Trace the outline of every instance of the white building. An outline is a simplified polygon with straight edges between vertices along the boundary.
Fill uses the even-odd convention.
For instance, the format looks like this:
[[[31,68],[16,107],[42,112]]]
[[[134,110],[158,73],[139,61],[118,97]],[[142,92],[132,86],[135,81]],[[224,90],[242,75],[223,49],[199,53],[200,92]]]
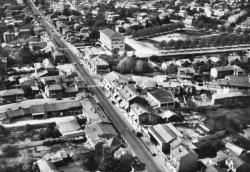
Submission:
[[[53,2],[51,4],[51,8],[52,8],[54,12],[63,12],[65,8],[66,2],[66,0],[61,0],[57,3]]]
[[[125,48],[125,39],[123,35],[117,32],[110,29],[102,29],[104,30],[100,30],[100,41],[104,47],[109,48],[107,49],[112,50],[116,49],[120,51],[123,51]]]

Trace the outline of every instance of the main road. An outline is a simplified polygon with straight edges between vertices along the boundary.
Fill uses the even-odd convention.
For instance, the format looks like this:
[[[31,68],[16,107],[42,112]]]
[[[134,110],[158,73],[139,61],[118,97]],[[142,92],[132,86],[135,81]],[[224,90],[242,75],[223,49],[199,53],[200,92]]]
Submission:
[[[131,130],[129,125],[123,120],[113,106],[108,100],[107,98],[99,87],[92,87],[91,90],[95,95],[98,99],[101,106],[109,117],[116,128],[122,135],[128,146],[132,149],[134,153],[142,162],[146,164],[146,168],[147,172],[166,172],[166,168],[162,167],[162,164],[156,161],[156,160],[146,148],[140,140],[136,137],[135,133]],[[35,14],[35,15],[39,16],[40,22],[44,25],[46,29],[49,34],[59,46],[59,47],[64,49],[68,56],[68,57],[72,64],[74,64],[76,69],[81,77],[83,78],[88,85],[97,85],[86,69],[80,65],[79,54],[76,53],[75,49],[68,44],[54,28],[46,19],[41,13],[35,6],[31,0],[28,0],[28,3]]]

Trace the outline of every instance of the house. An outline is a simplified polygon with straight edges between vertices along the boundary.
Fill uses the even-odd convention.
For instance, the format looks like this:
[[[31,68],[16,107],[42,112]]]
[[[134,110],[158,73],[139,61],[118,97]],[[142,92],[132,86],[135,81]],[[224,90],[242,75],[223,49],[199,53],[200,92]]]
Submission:
[[[172,122],[176,120],[177,118],[178,120],[178,117],[176,113],[170,110],[161,110],[159,109],[157,114],[156,115],[160,117],[163,123],[170,122]]]
[[[68,162],[69,158],[69,156],[66,151],[62,149],[63,150],[60,150],[54,153],[55,152],[47,154],[45,156],[44,155],[42,159],[50,162],[57,166],[63,165],[63,164]]]
[[[106,52],[102,49],[104,48],[92,47],[86,47],[84,50],[85,55],[89,58],[87,59],[89,59],[102,55],[106,55]]]
[[[59,71],[55,69],[45,69],[39,72],[35,73],[37,78],[39,78],[49,76],[55,76],[59,75]]]
[[[51,99],[47,98],[49,99],[36,99],[24,101],[18,103],[14,103],[1,106],[0,109],[0,117],[1,123],[9,123],[16,120],[17,119],[21,119],[25,117],[25,118],[36,119],[46,118],[58,116],[70,116],[80,114],[82,113],[82,106],[80,102],[80,101],[67,98],[63,99],[64,100]]]
[[[50,162],[46,160],[40,159],[36,162],[36,163],[40,171],[41,172],[59,172],[53,164],[53,163]]]
[[[102,29],[104,30],[100,30],[100,41],[102,45],[112,51],[113,50],[124,51],[125,47],[125,39],[123,35],[117,32],[110,29]]]
[[[130,106],[129,116],[129,120],[131,120],[132,126],[133,124],[136,129],[137,130],[141,130],[141,126],[144,125],[156,124],[158,121],[158,116],[151,114],[146,108],[146,107],[137,103],[135,103]]]
[[[224,79],[217,80],[211,83],[212,84],[217,85],[221,88],[224,89],[228,88],[229,89],[233,89],[246,90],[250,90],[250,80],[248,76],[244,76],[232,75],[233,76],[228,76]]]
[[[51,5],[50,8],[55,12],[63,12],[66,7],[66,0],[61,0],[58,2],[53,2],[49,4]]]
[[[183,21],[183,22],[185,26],[185,27],[189,28],[192,27],[194,19],[194,17],[192,16],[186,16],[184,20]]]
[[[55,85],[49,85],[45,86],[45,93],[48,98],[59,98],[63,97],[62,86],[58,84],[53,84]]]
[[[121,74],[114,71],[113,71],[109,73],[105,75],[104,75],[102,83],[104,87],[108,92],[110,95],[114,93],[118,94],[118,93],[122,88],[122,86],[126,84],[128,82],[128,78],[125,76]]]
[[[60,83],[61,79],[61,77],[59,76],[47,76],[45,77],[41,77],[40,80],[43,85],[44,86],[53,85],[59,83]]]
[[[179,67],[178,70],[178,76],[181,77],[185,77],[183,78],[190,77],[192,78],[194,76],[195,72],[195,70],[193,68],[189,67]]]
[[[124,110],[129,110],[131,104],[138,102],[139,103],[147,105],[147,101],[141,96],[137,90],[136,86],[132,84],[127,84],[129,85],[125,85],[119,92],[119,94],[114,94],[113,97],[114,101],[116,102],[121,106],[119,107],[126,109]]]
[[[148,18],[148,14],[144,12],[140,13],[138,13],[136,17],[137,21],[141,22],[142,21]]]
[[[59,131],[62,135],[63,137],[70,138],[81,137],[85,136],[85,132],[84,131],[81,127],[76,119],[71,120],[66,122],[60,122],[56,124]]]
[[[98,74],[106,74],[110,72],[110,70],[109,63],[105,60],[99,57],[95,57],[91,59],[90,64],[90,68],[93,73]]]
[[[16,32],[10,32],[8,31],[3,33],[3,38],[5,43],[9,43],[14,40],[15,40],[15,39],[18,35],[18,33]]]
[[[81,78],[80,80],[80,77],[75,77],[74,80],[74,84],[77,91],[80,92],[84,91],[86,88],[87,90],[86,86],[87,86],[85,82],[85,80],[84,82]]]
[[[250,167],[248,163],[247,163],[236,154],[232,151],[230,149],[226,148],[226,149],[218,151],[216,157],[212,158],[209,159],[208,162],[216,165],[219,167],[223,167],[227,170],[225,171],[239,172],[237,171],[248,172],[250,169]],[[205,165],[206,163],[208,161],[205,161]]]
[[[225,106],[232,105],[249,105],[250,101],[250,96],[248,92],[240,91],[231,91],[227,89],[223,89],[225,90],[219,90],[216,94],[215,92],[212,96],[211,104],[214,105],[221,105]]]
[[[83,114],[87,119],[87,121],[89,124],[98,122],[109,123],[110,123],[110,121],[102,109],[99,104],[98,105],[94,99],[84,98],[86,99],[84,99],[80,101],[82,105],[83,109],[82,107],[84,113]]]
[[[235,75],[239,75],[243,74],[244,70],[239,67],[235,65],[233,66],[227,66],[215,67],[211,69],[210,74],[211,78],[216,79],[220,79],[226,77],[224,76]]]
[[[89,148],[94,148],[98,143],[107,141],[109,139],[115,136],[118,136],[117,132],[111,124],[105,123],[99,122],[101,123],[95,123],[88,125],[85,127],[85,131],[87,139],[86,146]]]
[[[45,69],[51,70],[55,69],[55,67],[51,60],[47,58],[43,60],[43,64]]]
[[[0,91],[0,104],[11,103],[15,102],[19,102],[23,100],[24,98],[24,90],[22,89],[6,89],[8,90],[4,90]]]
[[[34,78],[33,78],[29,76],[25,76],[27,77],[23,77],[19,79],[19,84],[23,87],[28,87],[35,86],[36,83]]]
[[[53,52],[52,53],[52,57],[53,61],[55,64],[60,63],[62,63],[66,61],[66,57],[65,57],[64,53],[63,53],[60,51],[55,51]]]
[[[151,141],[156,145],[159,150],[165,154],[169,154],[171,149],[171,147],[173,147],[179,144],[181,144],[181,139],[183,136],[171,123],[168,123],[164,124],[158,124],[148,128],[148,134],[149,136]]]
[[[116,14],[115,12],[106,11],[104,15],[105,15],[105,20],[109,23],[115,22],[113,21],[120,16],[118,15],[120,14]]]
[[[170,157],[170,164],[174,167],[176,171],[181,172],[193,172],[197,170],[197,162],[199,157],[197,153],[190,149],[185,147],[181,144],[179,145],[173,149],[171,149],[169,157]]]
[[[38,72],[42,72],[45,68],[44,64],[42,63],[34,63],[35,72],[38,73]]]
[[[131,170],[132,168],[131,172],[146,172],[146,165],[143,163],[136,157],[132,162],[131,165]]]
[[[170,110],[175,108],[175,101],[173,96],[172,93],[169,92],[165,90],[158,88],[155,87],[155,88],[148,89],[148,91],[146,95],[144,97],[149,103],[151,107],[155,108],[170,109]]]

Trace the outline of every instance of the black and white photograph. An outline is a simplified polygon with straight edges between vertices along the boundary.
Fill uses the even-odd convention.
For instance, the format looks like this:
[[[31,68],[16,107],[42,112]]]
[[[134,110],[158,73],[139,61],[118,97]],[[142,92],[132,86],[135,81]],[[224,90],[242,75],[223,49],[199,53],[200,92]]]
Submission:
[[[250,0],[0,0],[0,172],[250,172]]]

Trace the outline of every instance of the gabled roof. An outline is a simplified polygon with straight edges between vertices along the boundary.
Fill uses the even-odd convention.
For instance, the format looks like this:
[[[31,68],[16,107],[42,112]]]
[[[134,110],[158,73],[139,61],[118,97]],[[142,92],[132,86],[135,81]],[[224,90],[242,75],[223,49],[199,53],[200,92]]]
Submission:
[[[161,89],[154,87],[156,88],[151,89],[148,91],[149,93],[150,94],[156,99],[160,102],[163,103],[170,102],[174,101],[173,95],[169,92],[165,90]]]
[[[106,29],[100,30],[100,32],[111,38],[113,38],[120,37],[118,38],[123,37],[125,37],[123,35],[117,32],[107,28]]]
[[[139,116],[146,113],[149,114],[150,113],[147,109],[140,105],[136,103],[135,103],[131,105],[131,109],[135,114]]]
[[[158,138],[159,139],[163,142],[168,143],[179,137],[183,137],[183,135],[170,123],[166,124],[158,124],[150,128],[150,131],[155,134]]]
[[[104,74],[104,79],[108,81],[109,82],[113,82],[117,80],[124,83],[127,81],[127,77],[121,74],[114,71],[113,71],[109,73],[105,75]]]
[[[125,85],[124,88],[119,91],[120,94],[122,98],[126,100],[126,101],[130,101],[140,95],[138,94],[134,85]]]
[[[236,154],[238,156],[240,156],[245,150],[242,148],[232,143],[227,142],[225,146],[225,148],[230,150]]]
[[[58,172],[58,171],[54,165],[50,162],[42,159],[41,159],[37,161],[38,169],[39,167],[40,172]]]

